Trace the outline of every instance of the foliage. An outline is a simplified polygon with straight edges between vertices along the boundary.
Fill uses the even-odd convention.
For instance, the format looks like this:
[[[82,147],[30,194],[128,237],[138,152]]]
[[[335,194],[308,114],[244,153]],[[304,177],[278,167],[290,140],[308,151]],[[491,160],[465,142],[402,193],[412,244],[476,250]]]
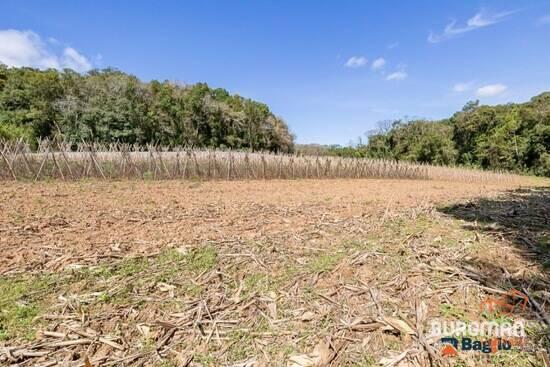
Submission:
[[[341,156],[382,158],[420,162],[441,165],[462,165],[488,169],[521,172],[543,176],[550,176],[550,92],[532,98],[528,103],[491,106],[480,106],[477,101],[467,103],[461,111],[454,114],[451,118],[437,121],[416,120],[408,122],[396,121],[386,130],[369,136],[368,144],[344,148],[340,147],[328,149],[327,153]]]
[[[131,75],[113,69],[95,70],[83,75],[70,70],[58,71],[53,69],[44,71],[28,68],[10,68],[0,65],[0,137],[10,139],[24,138],[28,141],[52,136],[57,133],[61,133],[72,141],[118,142],[143,144],[154,143],[171,146],[177,145],[289,152],[293,151],[293,138],[285,122],[273,114],[266,105],[235,95],[230,95],[225,89],[212,89],[206,84],[184,85],[167,81],[161,82],[155,80],[146,83]]]
[[[19,126],[6,122],[0,122],[0,139],[7,140],[17,140],[22,139],[25,141],[30,141],[32,138],[32,130],[25,126]]]

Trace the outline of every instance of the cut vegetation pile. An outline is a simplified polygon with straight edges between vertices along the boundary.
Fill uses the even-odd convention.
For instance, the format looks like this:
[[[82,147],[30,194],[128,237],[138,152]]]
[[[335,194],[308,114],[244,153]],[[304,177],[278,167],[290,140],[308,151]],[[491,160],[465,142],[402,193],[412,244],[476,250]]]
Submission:
[[[544,366],[542,351],[550,345],[547,326],[549,294],[550,204],[548,187],[521,189],[509,184],[469,184],[437,181],[377,180],[277,180],[246,182],[186,182],[176,181],[112,182],[108,181],[31,183],[5,182],[0,189],[0,244],[4,254],[0,264],[0,364],[18,366],[377,366]],[[529,331],[528,340],[536,352],[514,350],[494,354],[464,353],[451,359],[441,357],[439,341],[430,335],[430,322],[436,319],[470,321],[497,317],[488,314],[480,315],[478,305],[488,296],[497,296],[511,288],[520,289],[531,297],[526,313],[510,317],[528,319],[542,326]]]
[[[38,150],[34,152],[23,142],[0,142],[0,180],[36,180],[53,178],[67,180],[89,178],[112,179],[192,179],[215,180],[254,179],[344,178],[400,178],[441,180],[467,182],[501,182],[516,183],[521,182],[521,177],[511,174],[460,168],[427,165],[396,161],[359,158],[301,156],[251,152],[185,149],[181,148],[168,149],[151,145],[144,147],[121,144],[102,145],[81,143],[77,144],[61,143],[44,140],[39,142]]]

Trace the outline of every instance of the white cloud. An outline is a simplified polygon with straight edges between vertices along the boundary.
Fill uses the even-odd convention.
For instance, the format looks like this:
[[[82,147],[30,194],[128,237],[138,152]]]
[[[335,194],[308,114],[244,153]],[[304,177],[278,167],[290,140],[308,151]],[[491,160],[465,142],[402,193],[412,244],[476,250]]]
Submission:
[[[473,82],[462,82],[460,83],[455,83],[457,84],[453,85],[452,90],[454,92],[461,93],[467,91],[471,89],[473,85]]]
[[[399,46],[399,43],[398,42],[394,42],[392,43],[387,45],[387,49],[393,49]]]
[[[476,95],[480,97],[490,97],[498,95],[502,93],[507,90],[507,86],[506,86],[502,84],[493,84],[489,85],[483,86],[476,90]]]
[[[405,72],[403,71],[399,71],[389,74],[386,78],[386,80],[402,80],[407,78],[408,76],[409,75]]]
[[[88,59],[73,48],[69,47],[64,48],[61,53],[48,46],[39,35],[31,31],[22,31],[11,29],[6,30],[0,30],[0,62],[11,67],[18,67],[27,66],[41,69],[54,68],[58,69],[69,68],[73,69],[79,72],[83,72],[91,69],[92,65]],[[50,40],[50,44],[55,43]]]
[[[365,66],[367,64],[367,60],[365,57],[361,56],[351,56],[353,57],[349,58],[345,64],[346,67],[355,68],[357,68]]]
[[[86,71],[92,68],[91,64],[86,57],[77,52],[74,48],[68,47],[64,49],[62,59],[62,64],[71,69],[78,71]]]
[[[376,58],[372,63],[371,68],[374,70],[378,70],[382,68],[383,68],[386,63],[385,59],[383,58]]]
[[[428,38],[428,42],[433,43],[438,43],[454,37],[460,34],[472,31],[481,28],[496,24],[504,20],[504,19],[515,12],[509,11],[492,14],[489,14],[483,11],[482,10],[467,20],[466,24],[458,27],[456,20],[451,21],[445,28],[442,33],[438,33],[430,32]]]
[[[0,62],[10,66],[20,67],[21,66],[35,66],[40,68],[59,67],[55,59],[46,52],[45,47],[38,35],[30,31],[2,30],[0,33]]]
[[[540,26],[550,24],[550,14],[542,16],[541,17],[537,19],[536,24]]]

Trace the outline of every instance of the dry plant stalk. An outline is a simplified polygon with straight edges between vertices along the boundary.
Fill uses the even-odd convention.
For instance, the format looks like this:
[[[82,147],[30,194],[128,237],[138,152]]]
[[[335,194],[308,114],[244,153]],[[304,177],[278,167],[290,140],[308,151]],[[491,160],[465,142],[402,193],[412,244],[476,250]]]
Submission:
[[[142,146],[118,143],[111,144],[58,142],[45,139],[39,141],[37,151],[32,151],[28,145],[21,140],[16,142],[0,141],[0,180],[30,180],[53,179],[70,180],[90,178],[111,179],[194,179],[207,180],[272,179],[342,178],[376,178],[421,179],[482,183],[497,182],[516,183],[521,178],[515,174],[454,167],[449,167],[376,159],[285,155],[266,152],[231,151],[207,149],[195,149],[181,148],[169,149],[152,145]]]

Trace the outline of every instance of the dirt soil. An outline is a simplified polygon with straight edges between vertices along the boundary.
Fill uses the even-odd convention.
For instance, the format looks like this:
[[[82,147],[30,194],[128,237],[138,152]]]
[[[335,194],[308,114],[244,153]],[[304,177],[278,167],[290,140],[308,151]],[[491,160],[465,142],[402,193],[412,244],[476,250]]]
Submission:
[[[25,184],[3,183],[0,189],[0,245],[5,255],[0,260],[0,273],[45,270],[59,270],[70,264],[86,264],[100,262],[103,258],[124,256],[128,254],[149,254],[165,247],[202,244],[206,241],[255,241],[267,237],[299,246],[314,242],[330,240],[327,236],[319,235],[319,227],[324,223],[344,223],[359,228],[367,222],[364,218],[381,219],[385,211],[389,212],[419,208],[481,196],[492,196],[512,187],[505,185],[487,185],[426,181],[392,180],[309,180],[287,181],[262,182],[198,182],[194,183],[169,181],[151,182],[54,182],[47,184]]]
[[[0,297],[0,364],[23,366],[39,365],[96,366],[110,365],[183,366],[409,366],[448,365],[543,366],[541,350],[550,344],[543,331],[529,338],[531,350],[492,354],[464,353],[453,359],[442,358],[437,338],[429,338],[430,322],[437,318],[470,321],[480,317],[478,305],[488,296],[501,296],[514,287],[529,295],[529,307],[518,317],[544,325],[550,300],[548,272],[550,196],[547,187],[533,187],[529,180],[521,187],[504,184],[473,184],[412,180],[305,180],[210,182],[170,181],[104,181],[20,183],[3,182],[0,188]]]

